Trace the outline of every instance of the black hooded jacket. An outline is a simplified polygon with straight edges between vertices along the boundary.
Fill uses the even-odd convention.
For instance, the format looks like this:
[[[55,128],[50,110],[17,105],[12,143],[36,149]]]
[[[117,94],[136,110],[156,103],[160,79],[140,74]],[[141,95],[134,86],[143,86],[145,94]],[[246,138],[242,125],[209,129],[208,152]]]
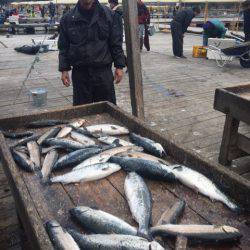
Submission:
[[[60,25],[60,34],[58,42],[59,54],[59,71],[67,71],[71,69],[71,67],[99,67],[106,66],[113,63],[116,68],[121,68],[125,67],[125,56],[122,48],[123,36],[122,20],[120,15],[116,14],[107,7],[102,5],[96,0],[92,18],[90,23],[79,10],[79,2],[75,7],[75,8],[64,15],[61,20]]]

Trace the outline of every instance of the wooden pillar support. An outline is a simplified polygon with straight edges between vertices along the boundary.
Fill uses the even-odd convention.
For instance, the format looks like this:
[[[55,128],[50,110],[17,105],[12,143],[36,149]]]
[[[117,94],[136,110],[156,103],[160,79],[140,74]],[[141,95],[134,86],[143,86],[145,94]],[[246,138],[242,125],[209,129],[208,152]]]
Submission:
[[[239,121],[234,118],[230,115],[226,115],[226,117],[223,134],[220,151],[219,158],[219,163],[220,163],[224,165],[230,165],[231,161],[229,159],[230,152],[233,145],[236,145],[237,141],[238,129],[239,125]]]
[[[141,66],[141,62],[139,42],[138,25],[138,17],[137,0],[123,0],[122,2],[123,6],[123,10],[125,31],[126,42],[127,58],[127,62],[129,77],[130,91],[132,111],[132,114],[143,120],[144,120],[144,113],[143,90],[142,77]]]

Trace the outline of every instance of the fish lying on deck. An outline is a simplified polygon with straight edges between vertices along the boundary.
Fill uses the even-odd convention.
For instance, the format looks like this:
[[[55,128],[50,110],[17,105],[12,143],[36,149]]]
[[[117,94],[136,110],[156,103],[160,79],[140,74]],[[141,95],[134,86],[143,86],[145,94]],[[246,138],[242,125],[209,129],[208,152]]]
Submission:
[[[57,221],[53,220],[51,220],[45,224],[47,231],[52,242],[56,249],[61,250],[80,250],[79,246],[78,245],[70,234],[63,228],[60,225]]]
[[[170,170],[181,183],[202,194],[209,197],[211,200],[215,200],[220,201],[230,208],[232,210],[237,212],[241,210],[237,206],[237,205],[232,202],[227,196],[222,193],[214,183],[205,176],[196,171],[184,166],[180,165],[171,165],[169,166],[163,166],[167,169]]]
[[[78,128],[82,126],[86,121],[85,119],[79,119],[67,125],[63,128],[62,128],[60,132],[58,133],[57,138],[62,138],[67,136],[73,129],[73,127],[76,128]]]
[[[40,120],[32,122],[31,122],[26,126],[29,128],[39,128],[51,126],[54,126],[62,124],[67,124],[68,122],[68,121],[53,119],[50,119],[46,120]]]
[[[119,164],[122,168],[124,170],[130,172],[135,172],[142,176],[144,176],[151,179],[156,179],[166,181],[174,181],[175,177],[173,173],[168,169],[163,167],[163,164],[153,161],[146,160],[138,158],[112,156],[109,161],[110,162]]]
[[[32,136],[35,133],[30,131],[20,132],[16,132],[0,131],[3,133],[4,137],[12,139],[20,139],[26,137]]]
[[[39,145],[43,144],[43,142],[47,139],[55,137],[61,129],[60,127],[54,127],[56,128],[52,128],[39,137],[39,140],[38,138],[37,142]]]
[[[41,161],[40,148],[36,141],[31,141],[27,143],[27,147],[29,152],[30,158],[30,160],[34,162],[36,168],[39,169],[41,168]]]
[[[12,154],[14,160],[20,168],[28,172],[33,172],[35,170],[35,166],[34,162],[31,161],[26,154],[19,152],[13,149],[11,150]]]
[[[34,134],[31,136],[20,140],[15,143],[10,147],[22,146],[26,146],[26,144],[30,141],[36,141],[40,136],[41,135]]]
[[[114,135],[125,135],[129,133],[129,130],[126,128],[118,125],[110,124],[101,124],[97,125],[93,125],[85,127],[85,129],[89,132],[93,134],[97,134]]]
[[[173,236],[182,235],[190,239],[192,239],[198,241],[205,241],[207,242],[212,241],[216,242],[223,241],[235,241],[239,240],[242,236],[238,229],[229,226],[203,225],[185,225],[167,224],[165,225],[161,225],[150,228],[152,235],[157,236]]]
[[[101,234],[87,235],[81,234],[77,232],[74,230],[69,230],[69,232],[80,247],[81,249],[102,250],[100,249],[111,250],[164,250],[164,249],[159,243],[155,241],[149,242],[145,239],[137,236],[128,235],[114,234]]]
[[[45,157],[42,168],[41,172],[43,180],[46,181],[48,180],[54,165],[58,158],[58,154],[56,150],[55,149],[51,149],[53,150],[49,151]]]
[[[115,216],[105,212],[104,211],[83,206],[79,206],[74,208],[70,210],[70,213],[74,219],[75,219],[86,229],[94,233],[107,234],[112,233],[128,235],[137,235],[137,229],[119,218]]]
[[[127,146],[123,147],[117,147],[104,151],[103,152],[88,159],[87,159],[72,169],[74,170],[79,169],[86,166],[95,164],[107,162],[111,156],[115,155],[119,153],[126,152],[132,150],[136,150],[140,151],[144,149],[141,148],[136,146]]]
[[[131,141],[135,143],[135,144],[144,148],[144,150],[150,153],[159,157],[161,157],[166,154],[165,151],[160,143],[156,143],[156,142],[148,138],[144,137],[141,136],[134,133],[131,133],[130,136]]]
[[[52,183],[60,182],[65,184],[79,182],[86,182],[103,179],[104,178],[120,170],[121,168],[118,164],[106,163],[101,163],[99,164],[91,165],[80,169],[74,170],[63,175],[61,175],[51,178],[50,181]]]
[[[53,146],[57,145],[55,146],[61,146],[62,148],[75,150],[80,149],[86,148],[86,146],[78,142],[72,140],[59,138],[49,138],[51,139],[46,139],[45,142],[47,145]]]
[[[65,155],[58,159],[53,168],[53,170],[57,170],[61,169],[65,167],[68,167],[76,165],[80,163],[86,159],[101,152],[102,150],[99,148],[88,148],[84,149],[80,149]]]
[[[123,140],[119,138],[111,136],[102,136],[98,138],[99,141],[106,144],[110,145],[115,143],[116,144],[122,146],[131,146],[135,144],[132,144],[132,143],[125,140]]]
[[[165,160],[161,158],[159,158],[150,154],[149,154],[142,152],[131,151],[129,152],[128,152],[117,154],[117,156],[124,157],[137,158],[146,160],[153,161],[164,164],[165,165],[170,165],[168,164],[170,163]]]
[[[142,177],[137,174],[134,172],[130,172],[126,177],[124,185],[124,187],[126,198],[128,202],[130,210],[134,219],[136,220],[139,225],[138,235],[142,236],[146,238],[150,239],[149,235],[149,231],[148,231],[151,218],[152,211],[151,194],[147,186]]]
[[[72,131],[70,135],[72,139],[81,143],[84,145],[89,146],[95,145],[96,144],[95,141],[88,137],[82,134],[75,131]]]

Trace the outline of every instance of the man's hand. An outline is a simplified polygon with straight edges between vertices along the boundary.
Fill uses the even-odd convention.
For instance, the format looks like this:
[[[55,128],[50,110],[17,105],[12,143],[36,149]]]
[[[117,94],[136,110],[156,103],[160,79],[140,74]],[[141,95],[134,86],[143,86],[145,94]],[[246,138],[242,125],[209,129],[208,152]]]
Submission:
[[[114,77],[114,81],[116,84],[120,83],[123,77],[124,72],[123,74],[123,69],[116,68]]]
[[[63,71],[62,74],[61,79],[63,83],[66,87],[69,87],[71,83],[70,80],[69,74],[68,71]]]

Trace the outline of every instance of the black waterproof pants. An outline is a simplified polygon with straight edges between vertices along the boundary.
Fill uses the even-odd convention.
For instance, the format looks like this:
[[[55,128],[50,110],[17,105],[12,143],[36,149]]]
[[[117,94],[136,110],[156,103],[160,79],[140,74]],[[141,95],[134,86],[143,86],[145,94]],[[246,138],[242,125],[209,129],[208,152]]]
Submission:
[[[79,105],[96,102],[103,101],[108,101],[116,104],[116,100],[114,86],[114,80],[111,65],[103,67],[89,67],[73,68],[72,72],[73,92],[73,105]]]
[[[176,56],[181,57],[183,54],[183,36],[182,27],[180,23],[173,21],[171,23],[171,30],[173,46],[173,54]]]

